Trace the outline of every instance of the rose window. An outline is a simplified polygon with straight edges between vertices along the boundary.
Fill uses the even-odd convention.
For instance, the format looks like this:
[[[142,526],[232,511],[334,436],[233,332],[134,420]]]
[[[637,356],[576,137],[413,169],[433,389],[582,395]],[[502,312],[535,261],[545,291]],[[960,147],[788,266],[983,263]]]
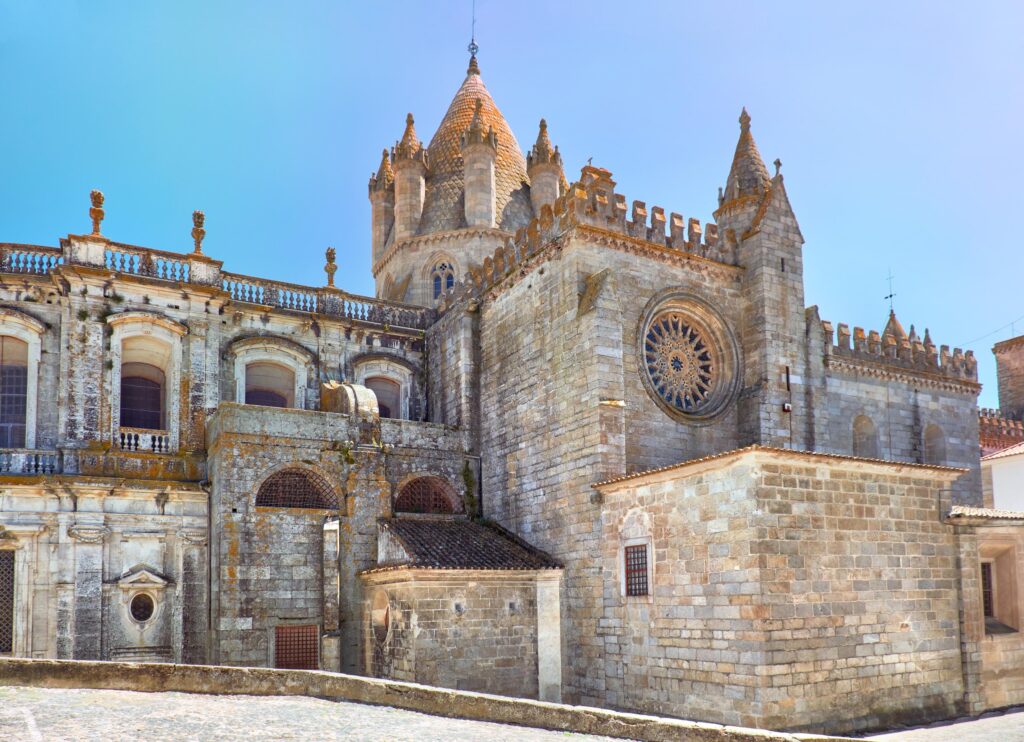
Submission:
[[[684,413],[697,412],[708,402],[714,390],[716,378],[715,354],[704,334],[679,312],[667,312],[657,316],[649,323],[644,341],[645,364],[651,384],[658,395],[670,406]]]

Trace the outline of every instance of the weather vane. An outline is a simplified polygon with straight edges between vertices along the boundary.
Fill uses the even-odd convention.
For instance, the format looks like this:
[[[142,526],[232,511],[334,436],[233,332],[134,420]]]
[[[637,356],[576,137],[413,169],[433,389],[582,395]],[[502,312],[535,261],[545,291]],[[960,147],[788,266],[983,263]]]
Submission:
[[[883,298],[889,301],[890,305],[890,311],[894,311],[893,299],[896,295],[893,290],[893,279],[894,277],[891,272],[891,267],[888,272],[888,277],[887,277],[889,289],[889,294]]]
[[[475,0],[473,0],[472,5],[471,41],[468,47],[468,50],[472,56],[476,56],[479,50],[479,47],[475,41]]]

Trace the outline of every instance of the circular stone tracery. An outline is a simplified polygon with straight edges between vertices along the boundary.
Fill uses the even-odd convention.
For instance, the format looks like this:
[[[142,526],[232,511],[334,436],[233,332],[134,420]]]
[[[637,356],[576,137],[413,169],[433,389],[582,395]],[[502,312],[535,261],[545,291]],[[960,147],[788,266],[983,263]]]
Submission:
[[[683,421],[700,424],[721,413],[733,400],[737,392],[740,363],[738,347],[730,330],[719,312],[698,297],[675,289],[662,292],[649,302],[638,329],[640,373],[645,387],[655,401],[669,414]]]
[[[671,311],[658,314],[649,324],[644,341],[645,359],[650,381],[658,395],[668,404],[684,413],[698,412],[709,400],[715,384],[717,367],[712,348],[707,339],[688,319],[678,312]]]

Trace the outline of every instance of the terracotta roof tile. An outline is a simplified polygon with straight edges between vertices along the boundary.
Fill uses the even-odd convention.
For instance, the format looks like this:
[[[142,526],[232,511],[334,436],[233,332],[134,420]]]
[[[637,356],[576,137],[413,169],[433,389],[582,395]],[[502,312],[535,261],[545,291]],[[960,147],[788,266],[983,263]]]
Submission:
[[[372,568],[368,572],[405,567],[440,569],[522,570],[559,569],[563,566],[546,553],[531,546],[511,533],[493,524],[485,524],[464,519],[412,518],[381,519],[380,525],[399,541],[409,556],[409,560],[398,564],[385,564]]]
[[[428,147],[428,167],[425,202],[418,234],[424,234],[465,228],[463,168],[460,139],[472,122],[477,98],[482,101],[482,125],[484,130],[492,126],[497,137],[497,156],[495,170],[496,200],[496,219],[498,228],[512,232],[521,227],[525,227],[533,216],[526,163],[515,136],[485,86],[479,74],[470,72],[458,90]]]

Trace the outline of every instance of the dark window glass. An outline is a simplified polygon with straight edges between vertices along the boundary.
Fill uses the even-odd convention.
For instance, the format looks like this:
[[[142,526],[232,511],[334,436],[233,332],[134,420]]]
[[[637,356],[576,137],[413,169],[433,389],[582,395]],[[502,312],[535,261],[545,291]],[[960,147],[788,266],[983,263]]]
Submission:
[[[625,547],[625,563],[626,595],[631,596],[641,596],[649,594],[648,587],[647,546],[644,544]]]
[[[440,297],[442,290],[442,280],[440,274],[435,274],[433,281],[433,298],[436,299]]]
[[[257,405],[282,408],[287,407],[287,401],[284,396],[275,392],[267,390],[252,389],[245,392],[245,403],[251,405]]]
[[[121,407],[120,426],[126,427],[155,430],[162,429],[162,384],[147,378],[130,376],[121,378]]]
[[[3,337],[0,340],[0,448],[21,448],[25,447],[27,398],[27,344],[15,338]]]
[[[0,550],[0,653],[11,653],[13,649],[14,603],[14,582],[15,552],[11,550]]]
[[[155,607],[153,599],[149,595],[140,593],[134,596],[130,605],[130,612],[133,618],[139,622],[144,622],[150,619],[154,612]]]
[[[987,618],[994,617],[993,588],[993,576],[991,563],[982,563],[981,568],[982,596],[984,616]]]

